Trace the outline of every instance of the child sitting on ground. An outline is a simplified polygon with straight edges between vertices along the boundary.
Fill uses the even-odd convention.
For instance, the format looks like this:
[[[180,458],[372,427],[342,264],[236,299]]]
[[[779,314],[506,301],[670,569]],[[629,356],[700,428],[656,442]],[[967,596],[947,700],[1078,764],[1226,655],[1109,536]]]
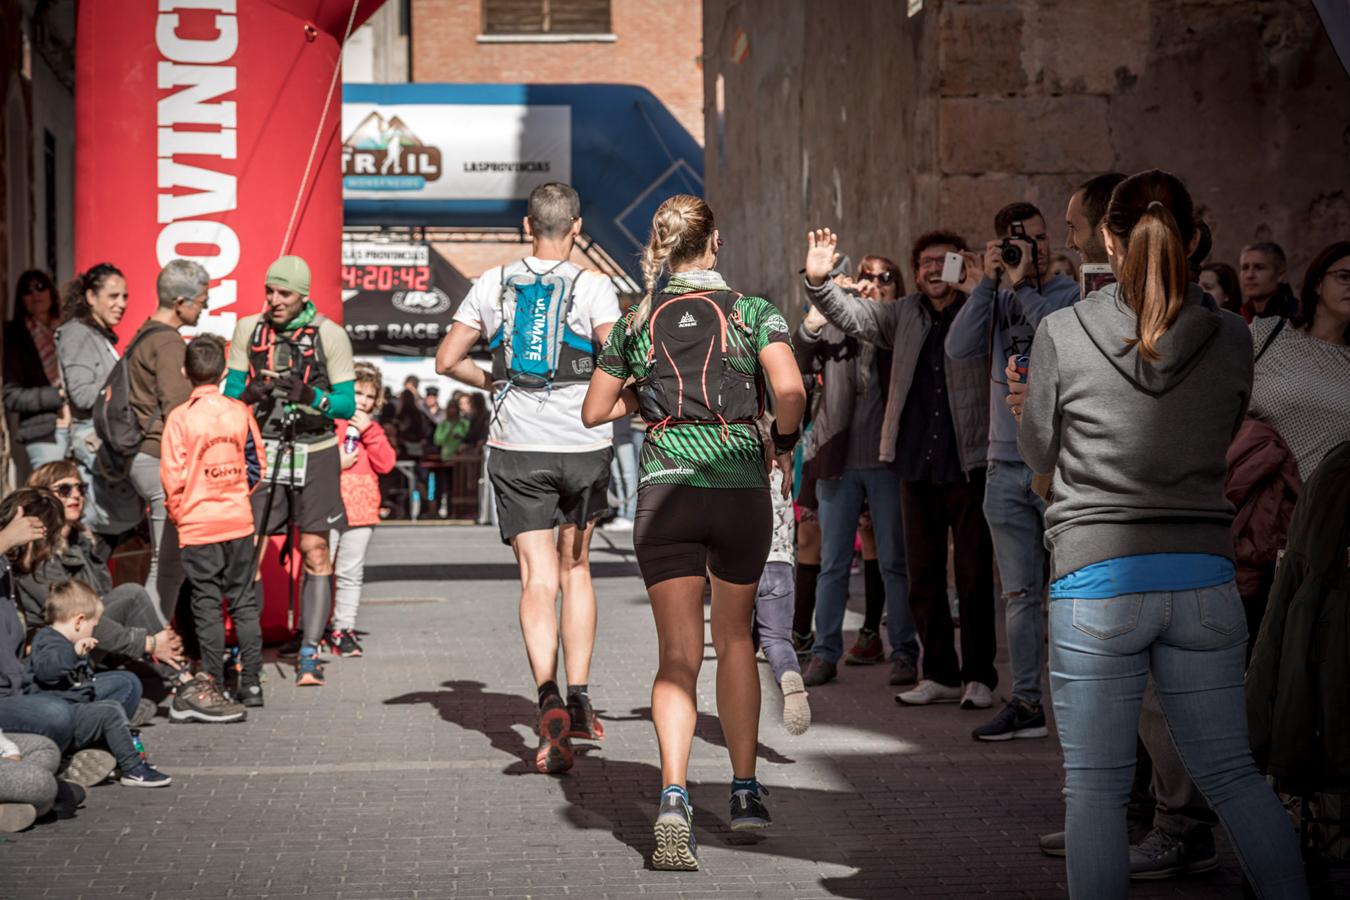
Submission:
[[[116,759],[121,785],[141,787],[167,787],[171,782],[170,777],[152,768],[138,752],[122,705],[113,699],[99,699],[90,653],[98,643],[91,635],[102,614],[102,604],[97,594],[86,583],[68,580],[55,586],[49,592],[45,613],[48,626],[39,630],[33,638],[31,653],[26,663],[25,693],[51,692],[74,704],[102,704],[112,720],[101,734]]]

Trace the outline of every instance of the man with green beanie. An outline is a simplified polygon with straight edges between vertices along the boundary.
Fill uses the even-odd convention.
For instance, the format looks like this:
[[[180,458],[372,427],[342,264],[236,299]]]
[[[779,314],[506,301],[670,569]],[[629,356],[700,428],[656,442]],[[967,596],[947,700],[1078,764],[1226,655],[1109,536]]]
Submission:
[[[265,275],[265,311],[239,320],[231,343],[225,394],[253,406],[271,460],[278,442],[292,438],[296,446],[293,493],[278,485],[266,523],[262,519],[272,481],[265,482],[253,495],[255,521],[263,534],[282,533],[291,513],[299,531],[305,574],[302,592],[302,628],[297,685],[321,685],[325,682],[316,651],[328,624],[333,572],[328,533],[345,528],[345,511],[340,489],[340,459],[334,419],[347,419],[355,412],[353,351],[343,327],[317,312],[309,298],[311,273],[303,258],[285,255],[274,262]],[[280,475],[291,479],[291,464],[282,465]],[[251,685],[241,685],[241,694],[247,699]]]

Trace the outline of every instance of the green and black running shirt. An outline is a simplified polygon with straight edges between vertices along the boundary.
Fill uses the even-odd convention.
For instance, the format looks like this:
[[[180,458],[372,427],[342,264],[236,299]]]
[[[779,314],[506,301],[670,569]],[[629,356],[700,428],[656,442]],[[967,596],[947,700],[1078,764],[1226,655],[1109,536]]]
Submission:
[[[649,430],[640,455],[640,485],[677,484],[696,487],[728,489],[766,487],[768,483],[765,457],[757,428],[752,424],[733,423],[724,431],[719,423],[680,423]],[[738,351],[731,359],[733,367],[747,375],[759,373],[758,352],[775,341],[790,345],[788,326],[780,311],[763,298],[744,296],[732,308],[739,313],[745,328],[728,327],[728,344]],[[618,379],[641,378],[647,374],[647,354],[651,345],[650,332],[644,327],[628,332],[635,310],[630,310],[614,325],[599,360],[599,368]],[[676,274],[661,292],[666,295],[712,290],[728,290],[721,276],[711,270]]]

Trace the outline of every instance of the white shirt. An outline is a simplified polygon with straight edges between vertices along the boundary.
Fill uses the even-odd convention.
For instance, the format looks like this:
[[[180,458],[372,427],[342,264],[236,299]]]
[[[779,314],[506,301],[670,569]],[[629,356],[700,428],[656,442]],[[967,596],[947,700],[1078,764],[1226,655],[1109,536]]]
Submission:
[[[528,390],[512,388],[494,405],[496,409],[489,433],[488,445],[502,449],[573,453],[605,449],[611,446],[613,428],[607,423],[588,429],[581,422],[581,411],[588,384],[556,385],[551,390]],[[555,271],[574,278],[573,297],[566,324],[576,334],[595,340],[595,329],[615,323],[620,317],[617,295],[611,281],[601,274],[582,270],[572,262],[565,262]],[[489,339],[500,326],[497,309],[503,267],[496,267],[484,273],[475,283],[456,312],[454,320],[476,329]],[[533,271],[543,272],[557,265],[557,260],[543,260],[530,256],[524,261]],[[508,291],[503,301],[502,315],[510,320],[514,315],[514,296]]]

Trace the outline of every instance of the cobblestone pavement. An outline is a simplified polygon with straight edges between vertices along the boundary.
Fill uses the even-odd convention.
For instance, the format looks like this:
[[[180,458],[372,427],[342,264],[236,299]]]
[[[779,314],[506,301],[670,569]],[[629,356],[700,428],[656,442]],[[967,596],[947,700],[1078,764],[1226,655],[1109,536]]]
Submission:
[[[609,731],[603,745],[586,749],[571,774],[549,778],[532,772],[534,694],[517,630],[515,569],[510,554],[487,528],[386,527],[374,538],[361,626],[369,632],[364,659],[332,660],[325,689],[295,689],[288,668],[268,662],[267,707],[239,726],[171,726],[165,718],[144,733],[152,761],[175,779],[168,790],[95,787],[79,817],[0,840],[0,898],[151,898],[322,897],[326,898],[555,897],[773,898],[972,897],[1036,898],[1065,896],[1063,863],[1038,854],[1037,834],[1061,827],[1059,756],[1055,740],[979,745],[968,734],[986,715],[952,708],[898,709],[882,667],[842,668],[838,681],[811,692],[815,723],[804,737],[787,736],[766,666],[760,777],[770,788],[774,826],[765,836],[745,839],[726,828],[729,768],[715,717],[711,647],[702,680],[690,786],[703,865],[699,873],[658,873],[645,867],[660,779],[648,697],[655,660],[655,632],[625,536],[597,538],[594,556],[601,626],[590,687]],[[1235,860],[1225,845],[1222,868],[1211,876],[1136,888],[1131,897],[1241,897]]]

